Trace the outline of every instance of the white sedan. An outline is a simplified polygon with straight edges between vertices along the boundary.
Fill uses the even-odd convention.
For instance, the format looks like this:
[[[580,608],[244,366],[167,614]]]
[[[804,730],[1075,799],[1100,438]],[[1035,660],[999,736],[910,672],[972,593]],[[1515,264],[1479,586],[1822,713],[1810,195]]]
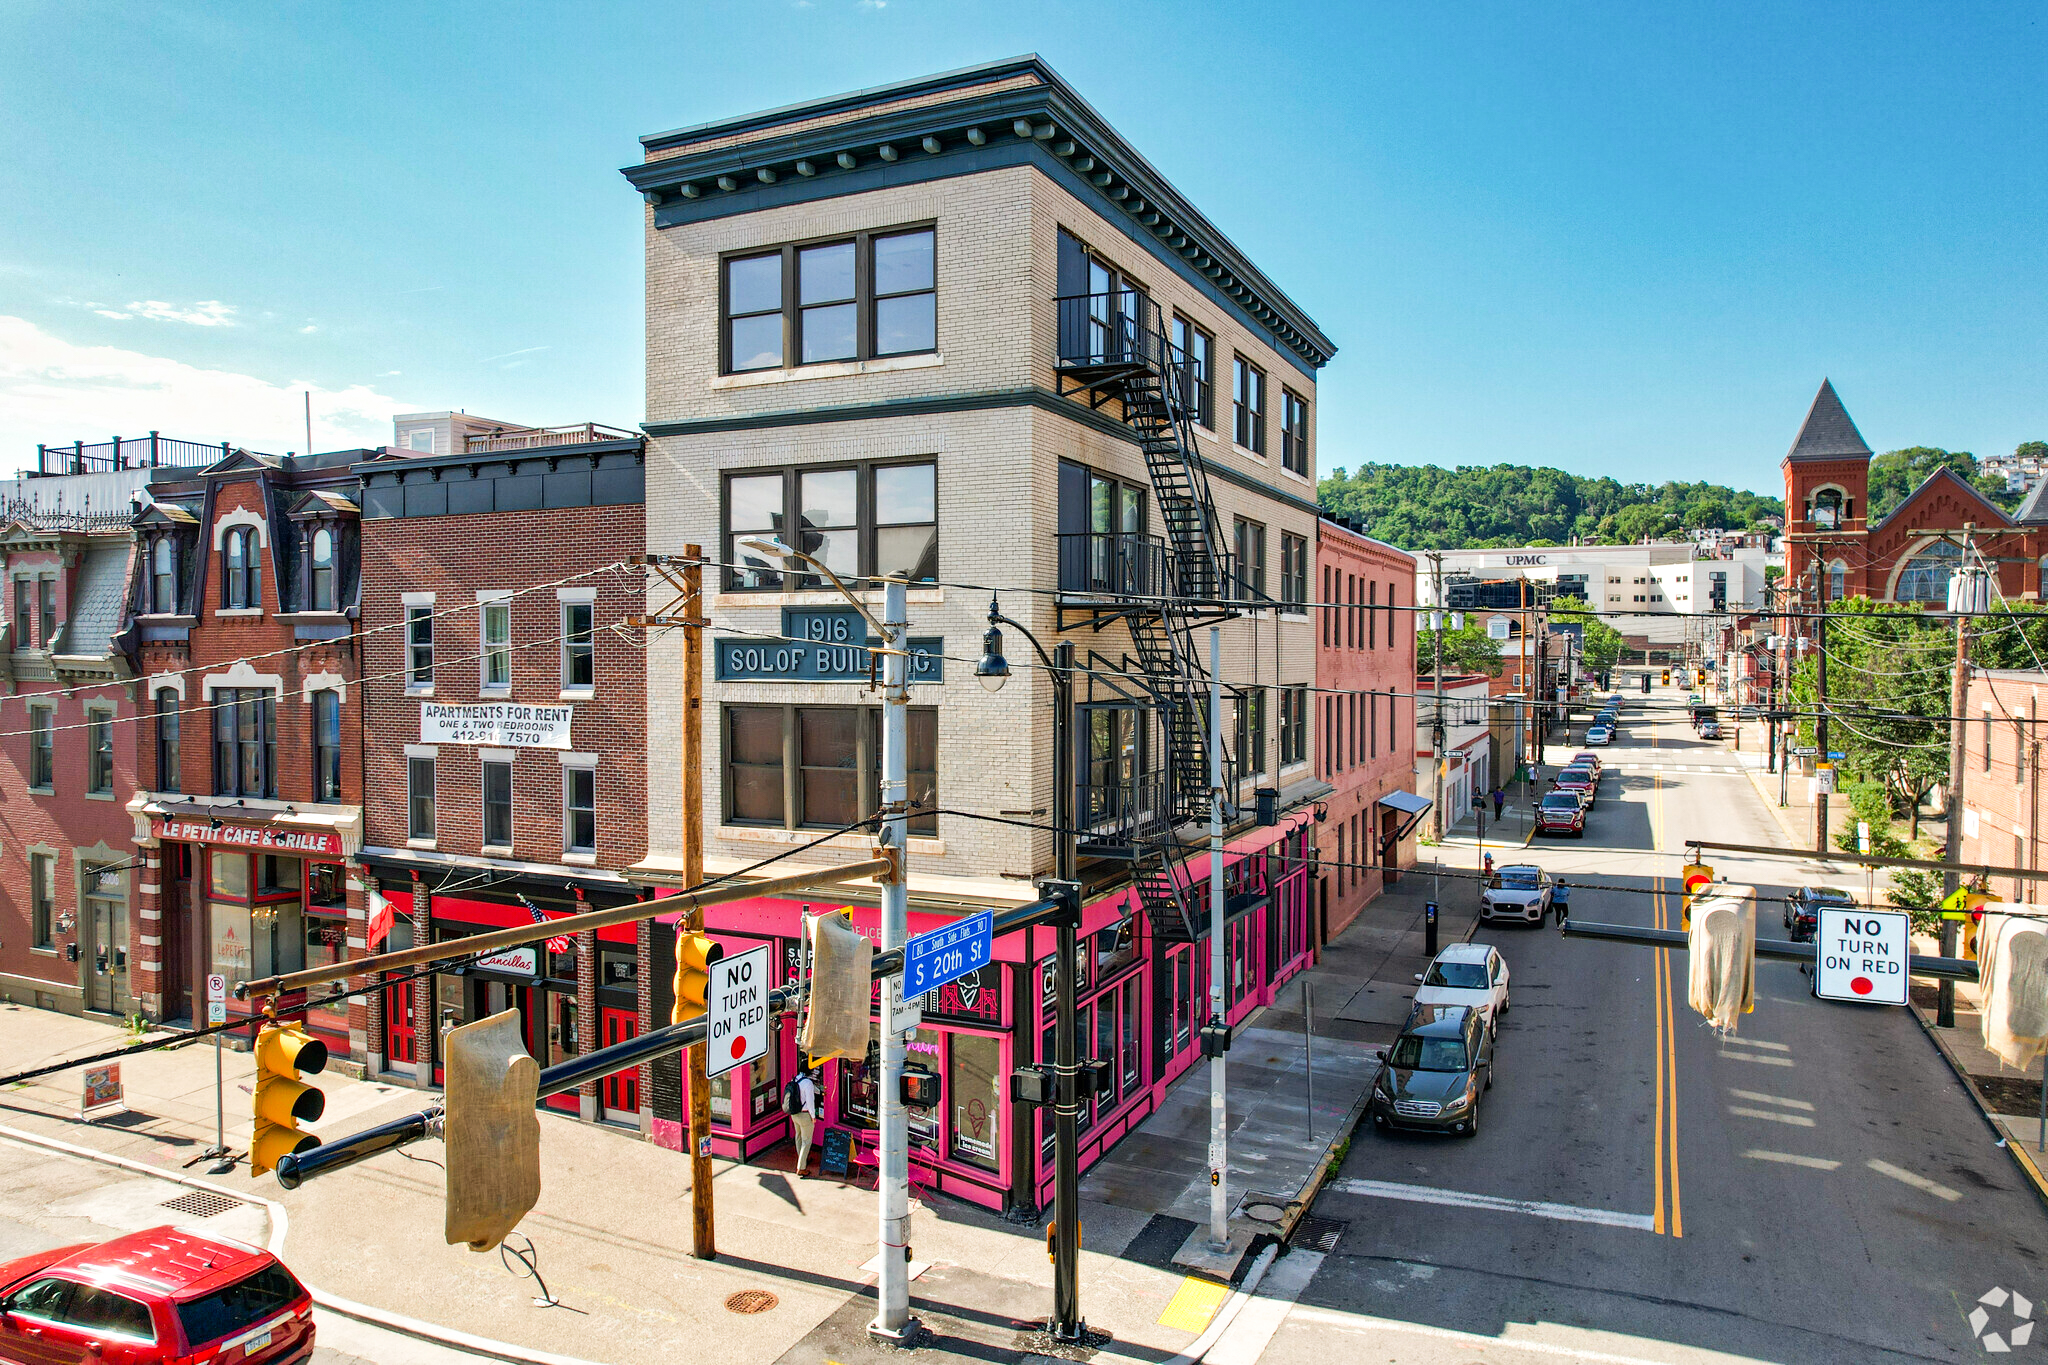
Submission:
[[[1510,1009],[1508,966],[1500,953],[1488,943],[1456,944],[1441,951],[1426,972],[1414,976],[1419,987],[1413,1000],[1416,1005],[1466,1005],[1484,1012],[1491,1026]]]

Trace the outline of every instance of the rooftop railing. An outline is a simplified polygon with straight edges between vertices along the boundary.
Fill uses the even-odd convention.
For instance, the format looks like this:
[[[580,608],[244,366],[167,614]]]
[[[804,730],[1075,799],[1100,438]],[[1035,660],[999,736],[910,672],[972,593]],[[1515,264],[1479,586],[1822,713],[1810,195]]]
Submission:
[[[524,428],[491,433],[473,433],[465,436],[465,454],[524,450],[548,447],[632,439],[639,434],[594,423],[551,428]]]
[[[166,467],[203,467],[231,454],[230,443],[201,443],[162,437],[155,430],[142,438],[118,438],[91,444],[76,440],[68,445],[38,444],[37,476],[114,472],[128,469]]]

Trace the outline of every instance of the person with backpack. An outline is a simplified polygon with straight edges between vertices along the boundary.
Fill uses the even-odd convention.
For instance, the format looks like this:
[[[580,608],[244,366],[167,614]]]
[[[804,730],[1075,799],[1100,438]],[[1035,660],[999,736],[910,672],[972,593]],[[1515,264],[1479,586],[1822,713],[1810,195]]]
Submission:
[[[782,1101],[783,1112],[791,1118],[793,1134],[797,1147],[796,1173],[799,1179],[807,1179],[809,1159],[818,1111],[818,1088],[811,1070],[803,1069],[785,1088]]]

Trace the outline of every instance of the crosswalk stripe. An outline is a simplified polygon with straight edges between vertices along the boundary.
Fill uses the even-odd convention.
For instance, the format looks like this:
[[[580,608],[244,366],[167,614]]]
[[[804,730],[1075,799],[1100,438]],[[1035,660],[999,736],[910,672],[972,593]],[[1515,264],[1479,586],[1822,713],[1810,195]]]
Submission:
[[[1361,1196],[1438,1204],[1516,1213],[1562,1221],[1576,1221],[1647,1231],[1656,1230],[1653,1216],[1542,1201],[1516,1199],[1393,1182],[1359,1179],[1342,1179],[1331,1184],[1340,1191]]]

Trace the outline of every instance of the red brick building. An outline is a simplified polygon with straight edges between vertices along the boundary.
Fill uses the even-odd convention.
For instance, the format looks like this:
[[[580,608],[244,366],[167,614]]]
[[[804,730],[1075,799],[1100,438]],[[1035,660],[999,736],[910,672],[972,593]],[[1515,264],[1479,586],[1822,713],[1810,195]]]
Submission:
[[[1322,942],[1340,932],[1385,886],[1385,874],[1361,865],[1404,865],[1412,860],[1412,847],[1399,837],[1410,823],[1415,752],[1415,558],[1367,535],[1352,524],[1325,516],[1318,520],[1316,581],[1320,584],[1315,673],[1321,720],[1317,775],[1336,789],[1324,799],[1316,845],[1322,870],[1315,896]]]
[[[2048,717],[2048,672],[1974,669],[1966,685],[1962,828],[1962,862],[2040,870],[2040,841],[2045,827],[2041,810],[2042,720]],[[1998,878],[1989,889],[2008,903],[2036,903],[2041,897],[2041,883],[2021,878]]]
[[[139,697],[137,792],[127,805],[140,863],[137,900],[142,918],[159,929],[138,951],[138,998],[152,1018],[204,1020],[204,977],[218,972],[231,982],[340,961],[362,943],[360,727],[356,465],[364,451],[278,457],[237,450],[202,469],[156,469],[132,523],[134,565],[128,586]],[[358,1003],[310,1012],[308,1022],[337,1056],[361,1054],[365,1011]],[[230,1017],[248,1007],[229,998]]]
[[[459,451],[429,457],[391,450],[358,466],[362,514],[365,861],[376,908],[390,907],[390,937],[373,950],[445,942],[546,917],[621,904],[651,895],[622,874],[647,854],[646,674],[640,634],[613,628],[647,609],[641,570],[621,567],[645,548],[644,441],[584,428],[563,432],[468,433]],[[371,1071],[437,1084],[442,1029],[515,1008],[526,1018],[526,1048],[546,1066],[646,1030],[668,989],[672,939],[643,923],[515,950],[389,989],[369,1002],[367,1060]],[[651,1091],[643,1068],[550,1102],[574,1112],[643,1126]]]
[[[130,552],[129,499],[147,478],[147,470],[12,480],[0,493],[0,563],[4,563],[4,650],[0,650],[0,946],[0,996],[42,1008],[123,1016],[135,1011],[152,978],[139,968],[157,939],[148,918],[132,915],[132,825],[124,805],[135,790],[137,734],[132,664],[124,649]]]

